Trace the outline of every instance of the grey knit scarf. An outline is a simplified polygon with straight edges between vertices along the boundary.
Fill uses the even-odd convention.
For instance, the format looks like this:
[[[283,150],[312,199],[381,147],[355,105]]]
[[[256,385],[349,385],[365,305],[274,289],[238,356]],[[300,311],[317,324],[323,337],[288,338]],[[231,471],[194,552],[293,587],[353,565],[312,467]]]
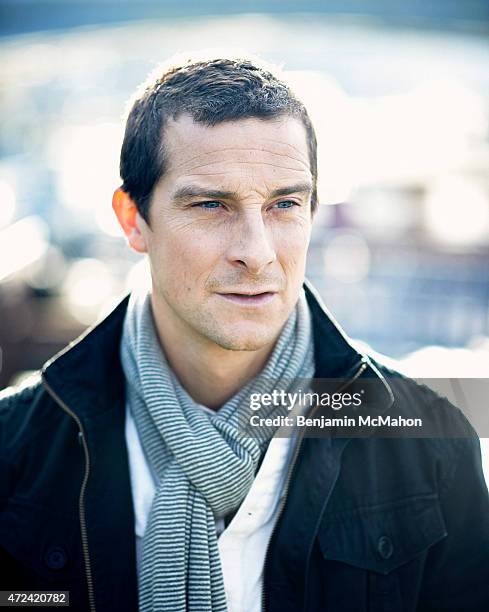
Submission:
[[[212,416],[200,410],[179,383],[168,364],[158,341],[153,319],[149,294],[131,296],[122,334],[121,357],[126,380],[126,394],[146,456],[159,479],[142,542],[142,557],[139,581],[139,606],[141,612],[226,612],[227,606],[216,535],[215,520],[237,509],[249,491],[260,459],[276,429],[261,430],[259,435],[244,437],[242,423],[249,411],[249,394],[258,390],[271,392],[275,388],[289,389],[298,378],[312,378],[314,374],[313,344],[310,315],[303,291],[285,326],[259,378],[248,383]]]

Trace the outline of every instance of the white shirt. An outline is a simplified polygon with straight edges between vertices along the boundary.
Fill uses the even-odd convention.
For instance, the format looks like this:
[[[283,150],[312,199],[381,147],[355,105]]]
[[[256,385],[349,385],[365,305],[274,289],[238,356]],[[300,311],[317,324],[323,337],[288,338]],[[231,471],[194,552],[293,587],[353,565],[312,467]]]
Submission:
[[[217,521],[218,546],[220,555],[228,607],[228,612],[260,612],[261,607],[264,559],[272,531],[278,517],[280,499],[285,492],[284,485],[296,438],[282,438],[274,436],[270,443],[259,470],[247,495],[229,525],[225,530],[223,518]],[[135,514],[136,549],[138,576],[141,559],[141,539],[144,533],[157,483],[156,475],[148,463],[141,444],[133,417],[127,404],[126,409],[125,434],[127,443],[131,484]],[[214,413],[208,407],[196,405],[204,410]]]

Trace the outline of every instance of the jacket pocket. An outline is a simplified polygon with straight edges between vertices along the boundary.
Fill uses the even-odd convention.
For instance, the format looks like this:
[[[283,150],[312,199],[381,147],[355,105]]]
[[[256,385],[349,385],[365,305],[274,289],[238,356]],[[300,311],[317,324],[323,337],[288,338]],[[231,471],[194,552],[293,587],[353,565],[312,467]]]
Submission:
[[[355,569],[351,576],[361,577],[363,609],[378,612],[415,610],[418,591],[421,585],[424,564],[429,548],[445,537],[447,533],[437,495],[424,495],[360,508],[336,515],[325,515],[318,534],[320,549],[325,560],[345,564]],[[344,564],[340,575],[344,576],[349,573]]]

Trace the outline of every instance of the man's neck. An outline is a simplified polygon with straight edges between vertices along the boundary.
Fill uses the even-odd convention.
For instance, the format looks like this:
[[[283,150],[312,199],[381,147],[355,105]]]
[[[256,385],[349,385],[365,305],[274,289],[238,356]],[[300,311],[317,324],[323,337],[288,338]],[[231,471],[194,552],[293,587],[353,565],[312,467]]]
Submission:
[[[226,349],[212,342],[196,337],[190,333],[184,322],[179,320],[152,296],[152,312],[160,343],[170,366],[183,387],[195,402],[216,410],[237,393],[242,386],[257,375],[264,367],[273,349],[275,341],[255,351],[239,351]]]

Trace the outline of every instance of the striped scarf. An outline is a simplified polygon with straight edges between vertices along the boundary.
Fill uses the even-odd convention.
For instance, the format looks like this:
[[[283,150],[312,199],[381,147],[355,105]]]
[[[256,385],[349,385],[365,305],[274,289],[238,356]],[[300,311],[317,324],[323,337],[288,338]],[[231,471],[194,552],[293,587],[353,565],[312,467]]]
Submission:
[[[139,612],[225,612],[227,608],[215,526],[215,520],[237,509],[249,491],[259,462],[277,428],[261,429],[257,435],[244,437],[242,424],[249,418],[250,393],[292,388],[298,378],[312,378],[314,373],[313,343],[310,316],[305,296],[302,291],[297,306],[289,317],[260,376],[246,385],[212,416],[199,409],[177,380],[166,360],[160,346],[154,324],[149,293],[131,296],[122,334],[121,359],[126,381],[126,396],[147,458],[157,475],[158,482],[142,542],[142,557],[139,581]],[[267,409],[270,416],[286,413],[286,409],[274,407]],[[259,416],[267,416],[260,409]]]

